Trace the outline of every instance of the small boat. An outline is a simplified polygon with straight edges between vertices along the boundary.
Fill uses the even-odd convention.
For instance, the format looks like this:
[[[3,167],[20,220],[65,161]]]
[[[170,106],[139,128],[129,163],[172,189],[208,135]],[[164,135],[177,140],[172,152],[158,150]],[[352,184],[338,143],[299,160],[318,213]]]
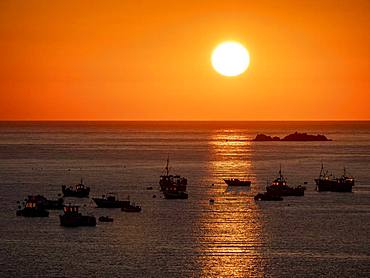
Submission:
[[[130,204],[127,206],[122,207],[121,210],[121,211],[128,212],[141,212],[141,206],[136,205],[133,203],[131,204]]]
[[[43,205],[43,204],[37,201],[37,199],[31,197],[33,197],[34,196],[29,196],[28,200],[27,198],[23,210],[19,205],[19,210],[16,211],[16,215],[18,216],[29,217],[48,217],[49,215],[49,213]]]
[[[25,202],[28,202],[37,203],[37,206],[43,207],[44,209],[49,210],[59,210],[63,209],[64,201],[64,199],[63,198],[59,198],[54,200],[50,199],[48,199],[42,195],[29,195]]]
[[[69,206],[64,206],[63,211],[64,211],[64,215],[60,215],[60,225],[63,226],[68,227],[89,226],[96,226],[96,218],[93,216],[86,216],[79,213],[79,208],[78,206],[68,205]]]
[[[101,216],[100,218],[99,216],[99,221],[102,222],[113,222],[113,218],[112,218],[108,216]]]
[[[98,208],[121,208],[130,204],[130,201],[128,200],[118,200],[118,199],[114,193],[110,192],[111,193],[107,193],[107,195],[102,195],[102,198],[92,198],[93,200],[96,204]]]
[[[78,197],[80,198],[89,197],[90,189],[90,188],[84,185],[83,180],[82,178],[80,182],[80,183],[75,186],[75,188],[74,188],[71,186],[67,188],[64,184],[62,187],[62,190],[64,197]]]
[[[251,185],[251,181],[249,180],[230,179],[224,179],[224,182],[229,186],[249,186]]]
[[[300,185],[296,187],[292,187],[288,186],[286,178],[282,175],[281,168],[281,166],[279,172],[279,177],[274,180],[270,186],[266,186],[266,191],[274,195],[283,196],[304,196],[304,192],[306,189],[306,187]]]
[[[281,196],[277,195],[268,192],[264,192],[262,193],[258,193],[258,194],[254,196],[254,200],[259,201],[281,201],[284,199]]]
[[[322,191],[343,192],[352,192],[352,188],[354,185],[355,181],[353,177],[352,176],[348,176],[346,172],[346,169],[344,167],[344,172],[343,174],[340,178],[336,178],[331,175],[328,174],[328,171],[324,171],[324,167],[322,163],[319,177],[315,180],[316,186],[316,190],[320,192]]]

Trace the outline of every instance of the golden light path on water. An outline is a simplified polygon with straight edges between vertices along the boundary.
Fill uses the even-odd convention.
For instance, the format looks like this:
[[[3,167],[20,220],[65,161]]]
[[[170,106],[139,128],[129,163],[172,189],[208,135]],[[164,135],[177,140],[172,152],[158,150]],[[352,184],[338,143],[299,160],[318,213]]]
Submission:
[[[224,185],[211,187],[209,194],[214,196],[215,204],[211,206],[211,212],[205,212],[200,220],[201,224],[202,236],[199,240],[201,244],[202,249],[200,253],[205,255],[201,258],[201,277],[263,277],[263,271],[262,257],[259,251],[262,242],[261,235],[261,225],[259,211],[250,195],[250,189],[238,188],[231,189]],[[251,150],[250,142],[246,140],[244,135],[223,130],[214,134],[210,141],[210,147],[213,158],[210,160],[209,169],[211,175],[216,176],[222,181],[222,178],[234,177],[242,179],[249,176],[253,182],[254,178],[251,168],[250,154]]]

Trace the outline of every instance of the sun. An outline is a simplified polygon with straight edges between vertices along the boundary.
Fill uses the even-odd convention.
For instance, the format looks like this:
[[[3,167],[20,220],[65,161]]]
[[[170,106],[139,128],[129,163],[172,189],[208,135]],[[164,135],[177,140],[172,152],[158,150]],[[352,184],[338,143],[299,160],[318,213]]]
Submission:
[[[250,62],[250,58],[249,54],[247,50],[241,43],[234,41],[227,41],[220,44],[216,47],[212,53],[211,60],[212,65],[215,70],[219,73],[224,76],[237,76],[243,73],[248,67]]]

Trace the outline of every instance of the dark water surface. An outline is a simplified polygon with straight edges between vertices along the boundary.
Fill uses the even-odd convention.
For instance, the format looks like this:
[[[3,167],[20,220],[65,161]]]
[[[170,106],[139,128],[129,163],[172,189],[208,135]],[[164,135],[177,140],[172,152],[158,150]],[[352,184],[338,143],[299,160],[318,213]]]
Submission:
[[[158,277],[370,277],[370,122],[43,122],[1,122],[0,127],[0,277],[17,276]],[[97,227],[64,228],[59,225],[58,211],[51,211],[49,218],[29,219],[15,216],[16,202],[30,194],[42,194],[53,199],[61,192],[61,184],[76,184],[82,176],[92,189],[91,196],[99,196],[111,191],[116,192],[123,198],[128,195],[143,206],[141,214],[124,213],[119,210],[97,209],[90,199],[67,198],[65,202],[82,205],[81,211],[97,216],[108,215],[114,217],[114,223],[98,223]],[[298,185],[308,181],[305,197],[288,197],[282,202],[256,203],[252,197],[277,175],[280,163],[290,185]],[[344,165],[357,180],[353,193],[316,193],[313,179],[319,174],[321,161],[336,175],[340,175]],[[172,171],[188,178],[189,200],[164,200],[158,190],[159,175],[163,172],[167,155],[170,155]],[[259,131],[271,135],[283,136],[296,131],[325,134],[334,141],[328,142],[250,142]],[[222,179],[229,177],[249,178],[253,181],[250,189],[227,188]],[[214,206],[209,204],[210,197],[215,199]],[[153,191],[145,190],[149,185],[154,187]]]

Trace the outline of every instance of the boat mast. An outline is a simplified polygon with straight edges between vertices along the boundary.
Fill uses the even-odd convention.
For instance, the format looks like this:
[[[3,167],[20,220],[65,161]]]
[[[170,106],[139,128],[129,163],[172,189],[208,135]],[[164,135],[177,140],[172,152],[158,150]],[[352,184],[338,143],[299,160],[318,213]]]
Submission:
[[[168,155],[167,160],[166,167],[165,168],[167,177],[169,174],[169,155]]]
[[[319,178],[324,177],[324,173],[323,175],[324,171],[324,168],[323,163],[322,161],[321,166],[320,174]]]
[[[282,177],[281,168],[281,164],[280,162],[280,167],[279,172],[280,180]]]

